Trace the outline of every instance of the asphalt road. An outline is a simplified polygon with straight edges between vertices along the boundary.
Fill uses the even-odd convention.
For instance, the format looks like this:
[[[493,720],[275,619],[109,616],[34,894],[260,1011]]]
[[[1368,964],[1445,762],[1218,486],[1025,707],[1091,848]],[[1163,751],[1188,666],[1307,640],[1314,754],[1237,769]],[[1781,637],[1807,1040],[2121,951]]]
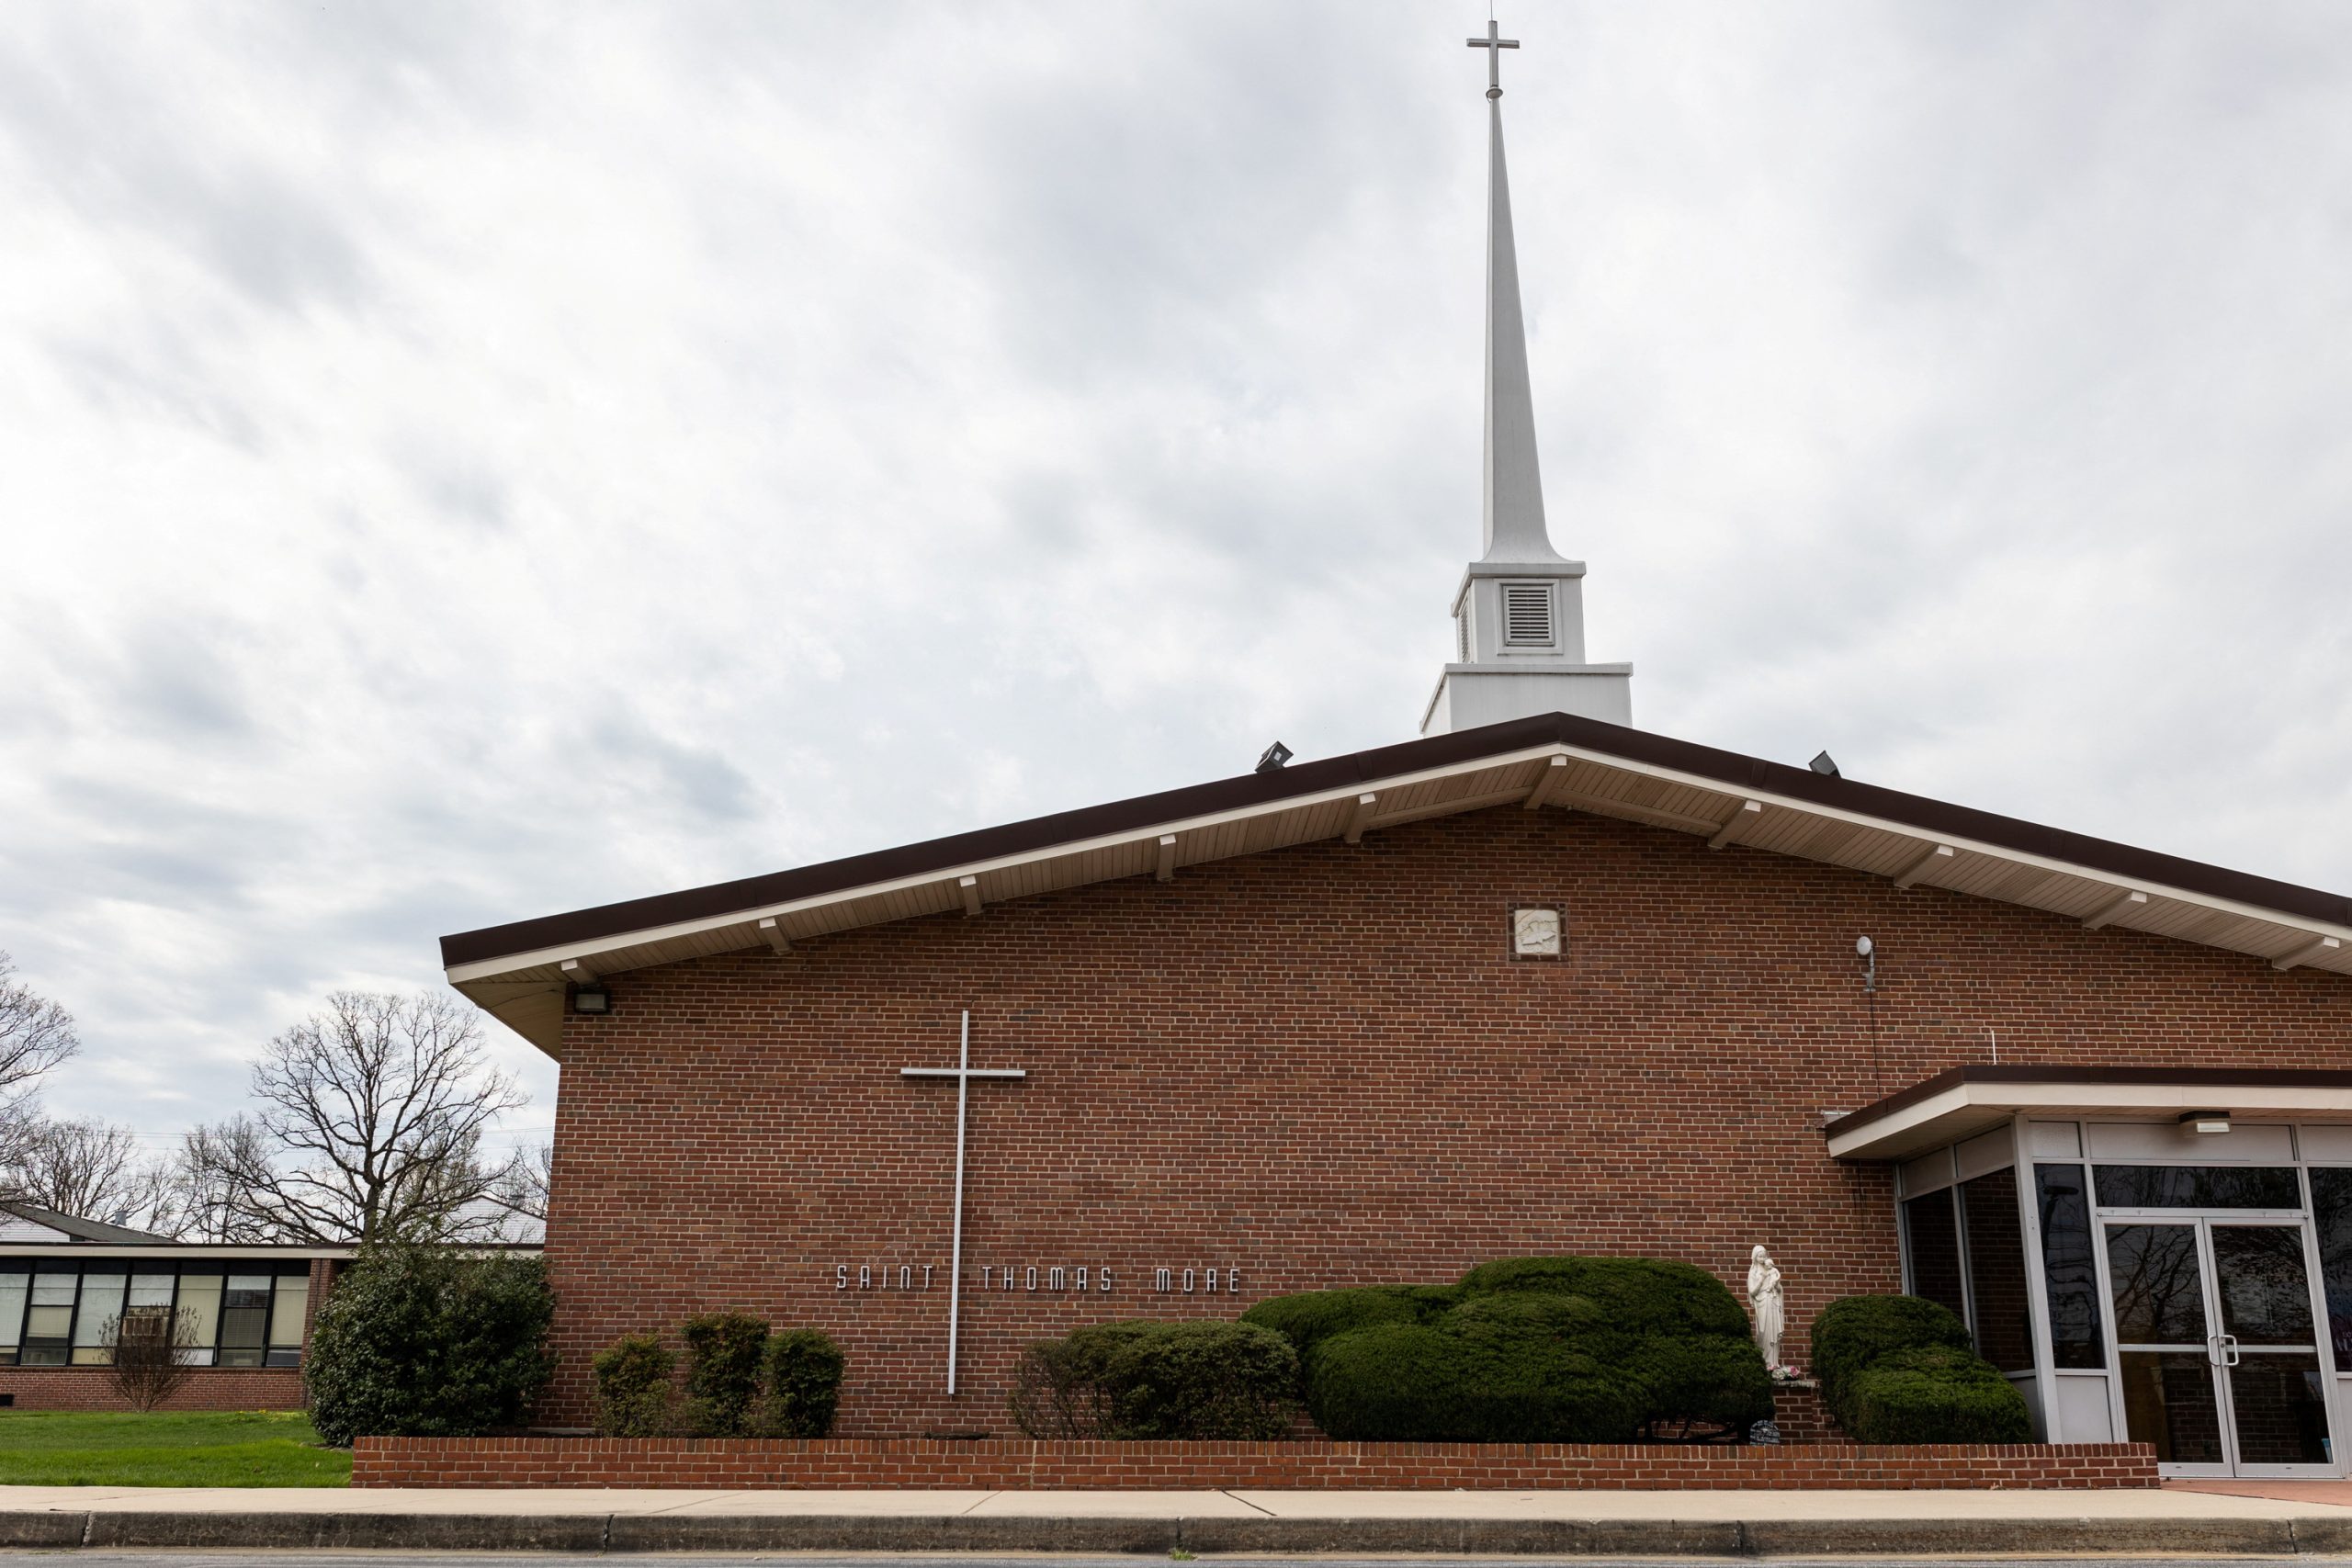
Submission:
[[[554,1555],[537,1553],[447,1553],[370,1551],[344,1551],[55,1552],[0,1551],[0,1568],[57,1568],[69,1562],[76,1568],[222,1568],[223,1563],[263,1562],[277,1568],[464,1568],[529,1562],[533,1568],[606,1568],[639,1560],[652,1568],[737,1568],[748,1562],[775,1562],[803,1568],[1126,1568],[1167,1561],[1157,1557],[1050,1555],[989,1556],[966,1553],[843,1555],[809,1553]],[[1726,1563],[1753,1562],[1771,1568],[1987,1568],[2029,1562],[2032,1568],[2251,1568],[2291,1562],[2317,1568],[2352,1568],[2352,1557],[2132,1557],[1740,1558],[1671,1559],[1400,1557],[1381,1558],[1234,1556],[1224,1560],[1242,1568],[1517,1568],[1571,1562],[1577,1568],[1723,1568]],[[1210,1555],[1197,1560],[1207,1565],[1220,1559]]]

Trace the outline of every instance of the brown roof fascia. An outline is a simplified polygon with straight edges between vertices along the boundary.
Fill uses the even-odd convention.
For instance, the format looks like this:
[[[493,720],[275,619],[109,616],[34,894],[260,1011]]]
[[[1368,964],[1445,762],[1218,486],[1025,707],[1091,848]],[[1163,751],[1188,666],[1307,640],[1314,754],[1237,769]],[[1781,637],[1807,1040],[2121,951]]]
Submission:
[[[2202,1089],[2352,1088],[2352,1069],[2240,1068],[1976,1064],[1952,1067],[1826,1123],[1822,1130],[1825,1138],[1857,1130],[1963,1084],[2008,1084],[2075,1083],[2099,1085],[2177,1085]]]
[[[1555,743],[1688,773],[1733,791],[1759,791],[1877,818],[1931,836],[1963,838],[2085,867],[2127,883],[2168,886],[2301,918],[2352,925],[2352,898],[2082,835],[1577,716],[1556,712],[1114,802],[795,869],[453,934],[441,939],[443,964],[450,966],[729,914],[1002,856],[1019,855],[1208,813],[1244,808]]]

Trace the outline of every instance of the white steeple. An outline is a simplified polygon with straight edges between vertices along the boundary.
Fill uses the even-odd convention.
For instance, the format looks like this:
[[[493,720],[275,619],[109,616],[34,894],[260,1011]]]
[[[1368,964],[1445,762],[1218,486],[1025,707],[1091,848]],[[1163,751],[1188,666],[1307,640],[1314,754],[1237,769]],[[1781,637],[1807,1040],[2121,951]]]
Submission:
[[[1468,566],[1454,601],[1458,661],[1447,665],[1425,713],[1420,731],[1432,735],[1557,710],[1630,726],[1630,665],[1584,663],[1581,592],[1584,564],[1563,558],[1551,546],[1545,524],[1499,107],[1499,51],[1520,47],[1490,21],[1488,37],[1466,41],[1489,51],[1489,167],[1487,280],[1483,556]]]

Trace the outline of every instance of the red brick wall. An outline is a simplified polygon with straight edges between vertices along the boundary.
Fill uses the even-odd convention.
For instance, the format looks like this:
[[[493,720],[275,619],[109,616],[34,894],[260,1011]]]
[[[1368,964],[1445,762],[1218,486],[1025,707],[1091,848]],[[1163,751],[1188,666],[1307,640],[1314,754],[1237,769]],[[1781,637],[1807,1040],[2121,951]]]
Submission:
[[[1579,1250],[1683,1258],[1741,1282],[1750,1246],[1769,1242],[1788,1277],[1789,1358],[1803,1361],[1810,1317],[1835,1296],[1899,1288],[1890,1173],[1826,1159],[1819,1122],[1956,1063],[1984,1060],[1991,1028],[2007,1062],[2352,1066],[2352,984],[2330,976],[1924,888],[1569,811],[1502,808],[1185,870],[1169,886],[1141,877],[805,942],[616,976],[612,1016],[567,1021],[548,1261],[559,1294],[560,1376],[542,1422],[584,1423],[593,1350],[691,1312],[733,1306],[835,1334],[850,1354],[841,1435],[1010,1432],[1002,1392],[1021,1346],[1104,1317],[1228,1314],[1270,1293],[1367,1282],[1447,1280],[1488,1258]],[[943,1394],[955,1086],[899,1079],[900,1066],[952,1065],[962,1006],[972,1008],[974,1065],[1027,1068],[1026,1082],[977,1084],[971,1104],[962,1394]],[[1525,904],[1566,909],[1569,953],[1560,962],[1511,960],[1507,911]],[[1113,1292],[978,1291],[980,1269],[1112,1269]],[[1163,1297],[1148,1288],[1155,1267],[1241,1269],[1238,1289]],[[933,1268],[931,1292],[855,1288],[857,1267]],[[1866,1012],[1852,943],[1865,932],[1879,944],[1877,1025]]]
[[[1775,1411],[1774,1419],[1783,1443],[1792,1444],[1841,1443],[1848,1440],[1827,1411],[1817,1387],[1777,1385],[1773,1393]]]
[[[1743,1487],[1800,1489],[2144,1487],[2158,1484],[2154,1454],[2150,1445],[1717,1448],[1694,1446],[1354,1444],[1315,1441],[1264,1443],[1114,1443],[888,1440],[798,1442],[657,1439],[362,1438],[355,1444],[354,1486],[713,1488],[1374,1488],[1383,1489],[1527,1488],[1649,1489]]]
[[[198,1368],[163,1408],[185,1410],[293,1410],[304,1407],[301,1372],[297,1369]],[[0,1393],[14,1393],[16,1408],[37,1410],[128,1410],[133,1407],[111,1389],[104,1368],[31,1369],[0,1367]]]
[[[294,1410],[305,1407],[300,1369],[193,1368],[188,1378],[162,1408],[191,1410]],[[16,1408],[40,1410],[127,1410],[133,1407],[112,1390],[106,1367],[28,1368],[0,1365],[0,1394],[14,1394]],[[315,1259],[310,1265],[304,1341],[307,1348],[311,1324],[338,1267],[333,1259]]]

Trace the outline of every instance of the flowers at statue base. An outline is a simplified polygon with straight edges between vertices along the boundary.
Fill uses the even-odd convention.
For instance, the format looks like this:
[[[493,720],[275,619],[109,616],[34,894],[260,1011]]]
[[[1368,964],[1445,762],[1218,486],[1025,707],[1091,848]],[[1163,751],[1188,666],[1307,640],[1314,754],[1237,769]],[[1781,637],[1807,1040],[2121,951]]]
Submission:
[[[1776,1384],[1792,1384],[1808,1381],[1803,1368],[1781,1362],[1768,1369],[1770,1378]]]

